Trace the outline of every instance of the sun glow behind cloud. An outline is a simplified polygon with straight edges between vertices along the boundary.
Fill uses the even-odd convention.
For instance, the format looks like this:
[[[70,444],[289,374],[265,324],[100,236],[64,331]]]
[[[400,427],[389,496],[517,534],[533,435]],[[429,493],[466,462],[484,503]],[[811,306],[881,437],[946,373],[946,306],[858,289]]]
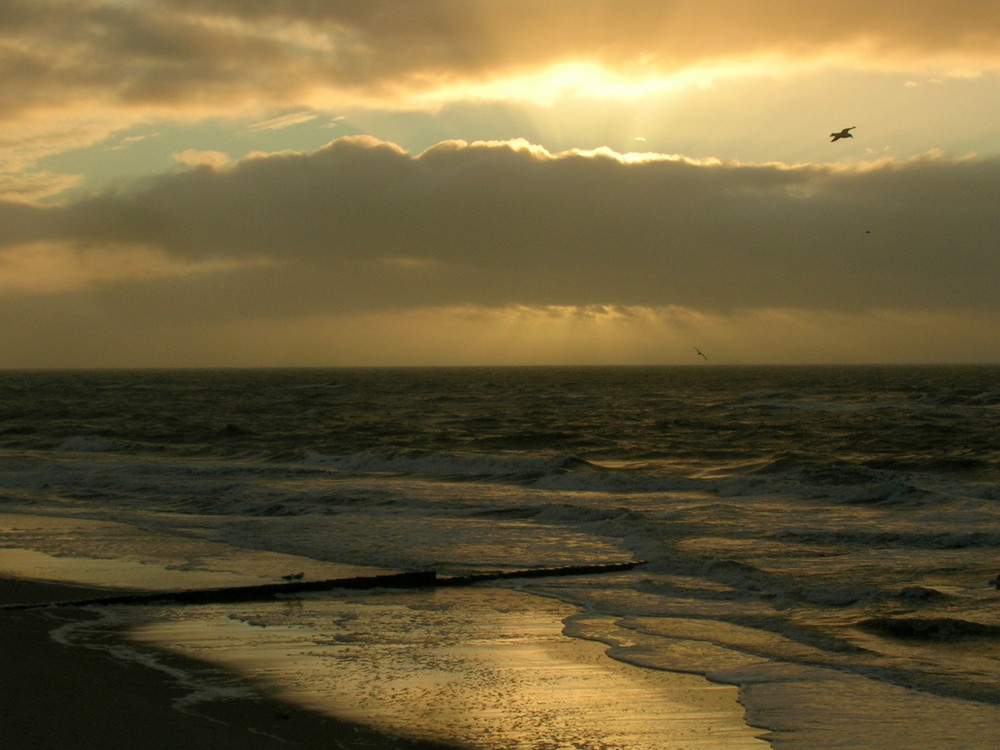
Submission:
[[[526,102],[551,107],[567,99],[634,99],[645,96],[657,95],[686,86],[697,85],[711,85],[711,79],[694,70],[672,76],[654,75],[632,75],[607,68],[595,62],[579,61],[565,61],[537,70],[532,70],[495,78],[489,81],[466,81],[437,85],[422,93],[414,94],[415,103],[425,106],[437,106],[456,101],[491,101]]]
[[[718,60],[708,63],[666,70],[648,58],[612,66],[596,60],[578,59],[562,60],[543,67],[498,72],[487,78],[457,79],[453,76],[438,78],[431,76],[416,78],[414,86],[397,88],[389,101],[383,103],[388,107],[437,109],[449,104],[464,102],[491,102],[524,103],[547,107],[554,107],[577,101],[603,101],[616,100],[625,103],[651,98],[661,99],[669,94],[695,90],[709,90],[719,81],[767,79],[783,79],[836,66],[836,58],[793,64],[784,56],[769,54],[748,59]]]
[[[0,312],[40,340],[63,330],[78,362],[97,353],[71,347],[95,334],[76,322],[92,314],[106,345],[103,364],[145,364],[142,353],[184,352],[188,363],[212,364],[222,341],[240,363],[684,362],[696,344],[717,361],[885,361],[974,358],[996,349],[996,177],[1000,152],[993,109],[1000,80],[1000,7],[967,0],[845,0],[831,7],[792,0],[545,0],[306,3],[197,0],[8,0],[0,47],[15,64],[0,96]],[[126,359],[111,333],[128,327],[137,349]],[[855,140],[829,144],[828,132],[856,125]],[[149,331],[173,340],[150,346]]]
[[[72,326],[53,332],[52,339],[66,338],[66,346],[78,349],[77,361],[84,366],[106,367],[159,366],[214,366],[222,359],[232,366],[282,366],[291,361],[303,366],[484,365],[674,364],[703,366],[693,347],[704,351],[711,365],[752,364],[844,363],[857,360],[857,351],[877,352],[877,362],[892,363],[971,361],[963,352],[978,348],[986,354],[1000,345],[1000,319],[994,314],[875,311],[864,313],[843,313],[788,309],[761,309],[722,314],[675,306],[513,306],[494,308],[470,306],[312,316],[290,320],[242,319],[156,327],[149,339],[122,340],[109,324],[90,336],[85,347],[78,346],[79,332]],[[47,366],[50,353],[14,343],[7,350],[26,366]]]

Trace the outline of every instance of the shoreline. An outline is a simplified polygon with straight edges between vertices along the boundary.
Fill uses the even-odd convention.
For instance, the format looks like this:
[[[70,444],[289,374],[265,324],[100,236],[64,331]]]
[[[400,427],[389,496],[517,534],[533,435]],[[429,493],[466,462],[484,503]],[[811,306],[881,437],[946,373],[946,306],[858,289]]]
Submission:
[[[0,680],[0,745],[6,750],[62,750],[172,750],[187,747],[209,750],[288,748],[359,750],[460,750],[497,745],[498,738],[534,726],[513,745],[524,747],[543,738],[576,746],[681,748],[694,743],[709,750],[768,747],[760,731],[746,726],[732,688],[712,685],[696,676],[628,666],[606,656],[603,644],[566,635],[552,606],[536,607],[534,595],[502,589],[449,588],[429,598],[425,592],[384,592],[373,597],[354,591],[333,602],[303,600],[302,606],[356,610],[367,627],[402,627],[388,642],[348,645],[365,664],[352,666],[350,655],[337,667],[338,690],[384,680],[398,690],[401,680],[422,679],[410,671],[413,659],[448,683],[442,694],[425,698],[445,711],[433,732],[412,713],[412,722],[365,722],[366,712],[353,713],[349,697],[342,717],[323,709],[334,704],[311,701],[309,695],[283,689],[266,670],[257,678],[239,662],[211,659],[203,649],[229,643],[252,667],[258,635],[272,632],[243,622],[235,639],[194,629],[206,642],[185,642],[186,632],[153,620],[130,631],[107,630],[95,643],[117,646],[138,643],[152,650],[159,668],[97,649],[55,640],[51,631],[99,617],[95,611],[72,606],[44,607],[45,603],[76,602],[82,595],[106,596],[110,589],[19,578],[0,578],[0,662],[14,679]],[[182,706],[177,703],[191,694],[191,687],[167,673],[198,674],[208,668],[231,679],[240,694],[220,696]],[[42,605],[36,608],[1,608],[30,601]],[[408,710],[384,701],[378,710]],[[416,626],[417,640],[398,637]],[[393,662],[405,642],[404,664]],[[430,617],[430,628],[408,618]],[[436,659],[447,660],[441,672],[433,672]],[[463,671],[454,671],[454,659],[465,660]],[[477,733],[492,737],[484,746],[477,741]]]
[[[92,617],[85,609],[0,609],[0,661],[7,677],[0,681],[0,745],[7,750],[72,747],[76,750],[174,750],[185,746],[202,750],[263,750],[276,747],[411,750],[456,750],[459,746],[393,736],[278,700],[244,678],[240,678],[258,697],[206,701],[193,710],[179,711],[173,704],[185,691],[162,672],[88,648],[59,644],[49,634],[58,626]],[[109,594],[107,589],[14,578],[0,578],[0,604],[31,603],[40,605]],[[164,663],[183,664],[187,659],[163,652]]]
[[[497,576],[441,580],[441,586],[342,591],[334,597],[307,590],[334,578],[398,574],[390,569],[349,566],[144,530],[114,522],[18,513],[3,515],[8,543],[0,552],[0,661],[13,678],[0,681],[0,746],[5,749],[150,750],[301,747],[306,748],[445,750],[563,745],[659,750],[697,745],[707,750],[764,749],[759,729],[748,727],[734,687],[717,685],[694,675],[628,665],[610,657],[605,644],[569,635],[565,623],[578,608],[560,600],[498,585]],[[303,590],[284,600],[216,601],[219,591],[285,592],[289,585],[273,583],[282,571],[304,571]],[[547,569],[544,574],[604,572],[627,564]],[[177,591],[193,591],[186,604],[166,601]],[[114,602],[141,603],[132,617]],[[95,625],[79,633],[74,623]],[[197,560],[197,565],[178,565],[177,560]]]

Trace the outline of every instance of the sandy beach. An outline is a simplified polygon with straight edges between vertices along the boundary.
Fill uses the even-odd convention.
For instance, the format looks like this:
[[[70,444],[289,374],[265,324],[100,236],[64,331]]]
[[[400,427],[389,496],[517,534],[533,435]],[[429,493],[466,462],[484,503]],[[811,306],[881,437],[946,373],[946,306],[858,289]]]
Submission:
[[[624,750],[700,747],[704,750],[763,749],[762,731],[746,726],[734,686],[713,684],[696,675],[637,668],[608,657],[605,643],[565,635],[565,623],[580,612],[572,604],[503,586],[387,589],[289,594],[274,600],[184,605],[160,600],[136,605],[79,606],[82,601],[132,593],[224,588],[274,580],[272,571],[305,569],[309,580],[344,579],[361,569],[286,555],[246,550],[193,538],[179,539],[123,524],[4,513],[5,548],[0,549],[0,605],[38,605],[0,608],[0,744],[4,749],[227,748],[480,748],[620,748]],[[177,558],[199,561],[197,565],[177,565]]]
[[[276,645],[255,637],[266,629],[245,628],[253,632],[235,639],[231,635],[206,635],[203,626],[151,624],[123,638],[156,649],[157,662],[187,673],[205,669],[205,663],[185,655],[213,648],[222,655],[210,660],[249,688],[247,697],[203,700],[179,710],[186,689],[165,673],[130,660],[116,659],[103,650],[66,645],[53,638],[52,631],[99,617],[94,611],[72,607],[0,609],[0,661],[7,676],[0,682],[0,744],[13,750],[51,748],[442,748],[494,746],[497,734],[518,737],[516,747],[542,747],[538,735],[552,736],[544,747],[566,747],[563,739],[585,740],[599,725],[623,739],[630,735],[660,747],[767,747],[752,736],[758,733],[743,726],[731,690],[713,687],[693,676],[629,668],[604,656],[601,644],[563,637],[561,627],[541,605],[536,612],[522,609],[538,598],[502,590],[448,591],[444,599],[415,604],[420,594],[391,595],[373,608],[360,593],[339,607],[368,607],[375,628],[399,620],[401,610],[462,606],[451,634],[475,641],[450,649],[420,641],[422,624],[408,621],[407,657],[423,665],[406,676],[409,666],[375,644],[365,646],[369,661],[359,665],[355,656],[343,661],[343,686],[337,692],[349,705],[336,717],[329,710],[331,689],[292,689],[261,667],[257,651],[274,658]],[[16,579],[0,579],[0,603],[74,602],[107,589]],[[383,701],[383,712],[370,703],[380,701],[379,679],[395,691],[396,702]],[[484,621],[496,601],[505,602],[499,622]],[[406,694],[405,682],[422,697],[423,707]],[[467,740],[478,733],[495,737],[451,742],[449,734]],[[283,638],[280,627],[267,629],[267,638]],[[367,698],[358,699],[357,685],[366,682]],[[253,680],[255,666],[270,679]],[[289,651],[290,670],[302,669]],[[512,625],[525,631],[514,638],[509,635]],[[165,635],[175,640],[163,648]]]
[[[165,675],[134,663],[116,660],[101,652],[62,645],[50,638],[50,631],[66,622],[94,616],[86,611],[71,609],[0,610],[0,662],[5,676],[0,681],[0,745],[7,750],[161,749],[196,748],[205,750],[243,748],[250,750],[281,747],[322,748],[380,748],[418,750],[444,750],[445,745],[392,737],[259,694],[257,699],[213,701],[199,704],[197,711],[180,712],[172,706],[182,693]],[[0,579],[0,604],[77,600],[82,596],[106,594],[106,590],[14,579]]]

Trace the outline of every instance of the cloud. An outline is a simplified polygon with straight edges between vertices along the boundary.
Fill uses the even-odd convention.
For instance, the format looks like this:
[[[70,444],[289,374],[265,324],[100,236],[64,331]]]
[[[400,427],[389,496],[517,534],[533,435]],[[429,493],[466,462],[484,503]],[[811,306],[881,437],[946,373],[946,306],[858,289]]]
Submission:
[[[187,263],[169,259],[162,252],[142,247],[124,247],[110,246],[86,249],[64,243],[35,242],[24,245],[18,245],[0,250],[0,296],[48,295],[59,292],[74,291],[107,283],[140,281],[230,270],[241,265],[231,261],[206,261]]]
[[[250,132],[257,132],[267,130],[279,130],[283,129],[314,120],[319,116],[315,112],[298,112],[285,114],[252,124],[246,129]]]
[[[144,282],[107,284],[91,278],[86,285],[128,317],[173,317],[181,319],[279,318],[470,305],[484,308],[558,306],[682,307],[707,311],[777,308],[854,312],[877,309],[1000,312],[997,207],[1000,202],[1000,160],[948,159],[933,154],[903,162],[887,160],[851,167],[752,165],[662,157],[626,158],[606,150],[553,154],[524,142],[445,142],[416,156],[370,137],[347,137],[312,153],[283,152],[216,167],[206,165],[142,181],[62,206],[46,208],[0,202],[0,249],[47,242],[84,249],[142,247],[180,265],[222,264],[217,272],[179,278],[157,273]]]
[[[480,84],[569,62],[597,62],[628,78],[670,76],[689,68],[737,68],[744,63],[778,61],[783,68],[818,64],[973,73],[1000,67],[1000,8],[974,0],[888,0],[879,4],[852,0],[820,5],[791,0],[706,0],[696,3],[677,0],[519,0],[428,0],[418,3],[395,0],[370,0],[334,3],[257,0],[8,0],[0,12],[0,60],[6,76],[0,100],[0,118],[9,119],[30,111],[112,106],[136,110],[170,107],[220,113],[256,102],[272,107],[300,102],[350,103],[397,100],[403,107],[409,95],[471,82]]]
[[[190,166],[196,166],[203,165],[215,168],[222,168],[229,164],[231,160],[227,154],[215,150],[203,151],[192,149],[172,154],[172,159],[178,163]]]
[[[83,181],[81,176],[52,173],[48,171],[36,171],[16,172],[0,173],[0,200],[31,202],[44,197],[61,192],[78,185]]]
[[[115,151],[124,150],[136,144],[151,138],[159,137],[160,133],[149,133],[143,135],[124,137],[119,144],[107,146],[104,150],[108,151]]]
[[[903,72],[913,81],[928,76],[975,75],[1000,71],[1000,8],[974,0],[889,0],[879,3],[850,0],[829,4],[802,3],[798,0],[708,0],[696,3],[685,0],[422,0],[351,0],[347,2],[244,0],[7,0],[0,8],[0,125],[0,192],[37,200],[44,192],[19,184],[18,176],[47,156],[87,146],[140,124],[192,123],[215,117],[256,123],[254,132],[304,123],[306,117],[364,111],[438,110],[456,102],[519,101],[545,104],[562,94],[582,96],[650,96],[685,86],[695,88],[734,76],[763,76],[775,80],[828,68]]]
[[[653,362],[657,344],[689,351],[684,336],[697,332],[700,344],[743,353],[807,351],[819,339],[837,353],[852,346],[916,357],[931,330],[969,353],[995,344],[998,225],[1000,162],[992,158],[947,158],[941,153],[996,152],[986,107],[1000,74],[1000,7],[974,0],[804,3],[799,0],[422,0],[5,0],[0,12],[0,320],[0,351],[25,352],[22,362],[43,362],[42,349],[65,361],[140,362],[151,352],[191,351],[186,362],[209,361],[221,342],[254,330],[276,359],[338,349],[376,361],[384,350],[442,358],[449,341],[462,341],[465,351],[519,350],[523,362],[543,355],[558,359],[616,357]],[[325,120],[376,130],[414,150],[368,137],[341,138],[318,150],[244,154],[251,148],[286,149]],[[580,144],[631,148],[642,139],[643,149],[679,151],[706,159],[595,150],[555,152]],[[828,150],[825,132],[860,125],[853,149]],[[445,141],[416,154],[429,143],[467,132],[496,142]],[[919,158],[854,162],[862,155],[924,153]],[[120,180],[105,192],[84,194],[88,179]],[[787,344],[771,349],[767,330],[780,331]],[[138,180],[121,176],[165,168],[167,173]],[[254,354],[228,343],[232,362]],[[57,206],[50,199],[71,186],[78,189]]]
[[[703,364],[692,349],[696,345],[708,354],[711,364],[793,364],[994,362],[1000,343],[1000,314],[879,311],[843,313],[786,309],[768,309],[721,314],[681,308],[459,307],[312,315],[298,318],[206,320],[151,319],[127,324],[99,297],[76,294],[32,301],[13,309],[0,297],[0,315],[7,324],[0,329],[0,342],[6,367],[336,366],[570,364]]]
[[[340,3],[218,0],[183,0],[169,4],[199,15],[239,19],[248,25],[301,23],[326,34],[327,48],[341,64],[335,70],[367,79],[439,70],[447,74],[471,70],[481,74],[494,69],[544,64],[581,57],[624,66],[649,63],[666,68],[777,52],[794,60],[844,50],[886,57],[920,54],[996,60],[995,46],[998,11],[972,1],[944,3],[940,0],[890,1],[877,4],[856,0],[823,5],[805,4],[792,0],[706,0],[696,3],[679,0],[554,0],[544,3],[522,0],[497,3],[490,0],[440,0],[416,4],[391,0]]]

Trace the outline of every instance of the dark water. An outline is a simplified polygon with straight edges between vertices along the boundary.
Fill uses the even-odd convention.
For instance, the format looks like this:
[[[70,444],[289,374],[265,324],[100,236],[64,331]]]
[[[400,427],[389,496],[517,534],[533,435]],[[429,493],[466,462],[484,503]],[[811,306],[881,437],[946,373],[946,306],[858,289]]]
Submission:
[[[119,440],[125,448],[231,454],[238,451],[261,458],[314,451],[334,455],[410,450],[488,454],[567,455],[595,461],[650,461],[674,467],[669,473],[686,477],[727,468],[731,463],[752,462],[758,472],[827,467],[834,463],[878,470],[973,471],[988,476],[997,470],[998,438],[994,418],[1000,405],[1000,372],[990,367],[780,367],[772,368],[512,368],[26,373],[0,373],[0,437],[10,448],[57,447],[66,439]]]
[[[971,712],[1000,703],[1000,593],[987,582],[1000,570],[1000,367],[690,367],[682,368],[514,368],[0,373],[0,511],[118,520],[182,537],[194,533],[241,547],[287,552],[322,560],[449,573],[638,559],[648,564],[628,575],[533,584],[531,589],[581,606],[570,631],[611,644],[615,657],[641,666],[692,671],[742,686],[749,717],[779,731],[775,746],[808,747],[801,724],[888,722],[863,713],[865,705],[896,707],[901,723],[915,707],[946,727],[959,705]],[[848,722],[844,708],[824,710],[809,692],[822,683],[856,707]],[[672,645],[679,640],[703,645],[679,660]]]

